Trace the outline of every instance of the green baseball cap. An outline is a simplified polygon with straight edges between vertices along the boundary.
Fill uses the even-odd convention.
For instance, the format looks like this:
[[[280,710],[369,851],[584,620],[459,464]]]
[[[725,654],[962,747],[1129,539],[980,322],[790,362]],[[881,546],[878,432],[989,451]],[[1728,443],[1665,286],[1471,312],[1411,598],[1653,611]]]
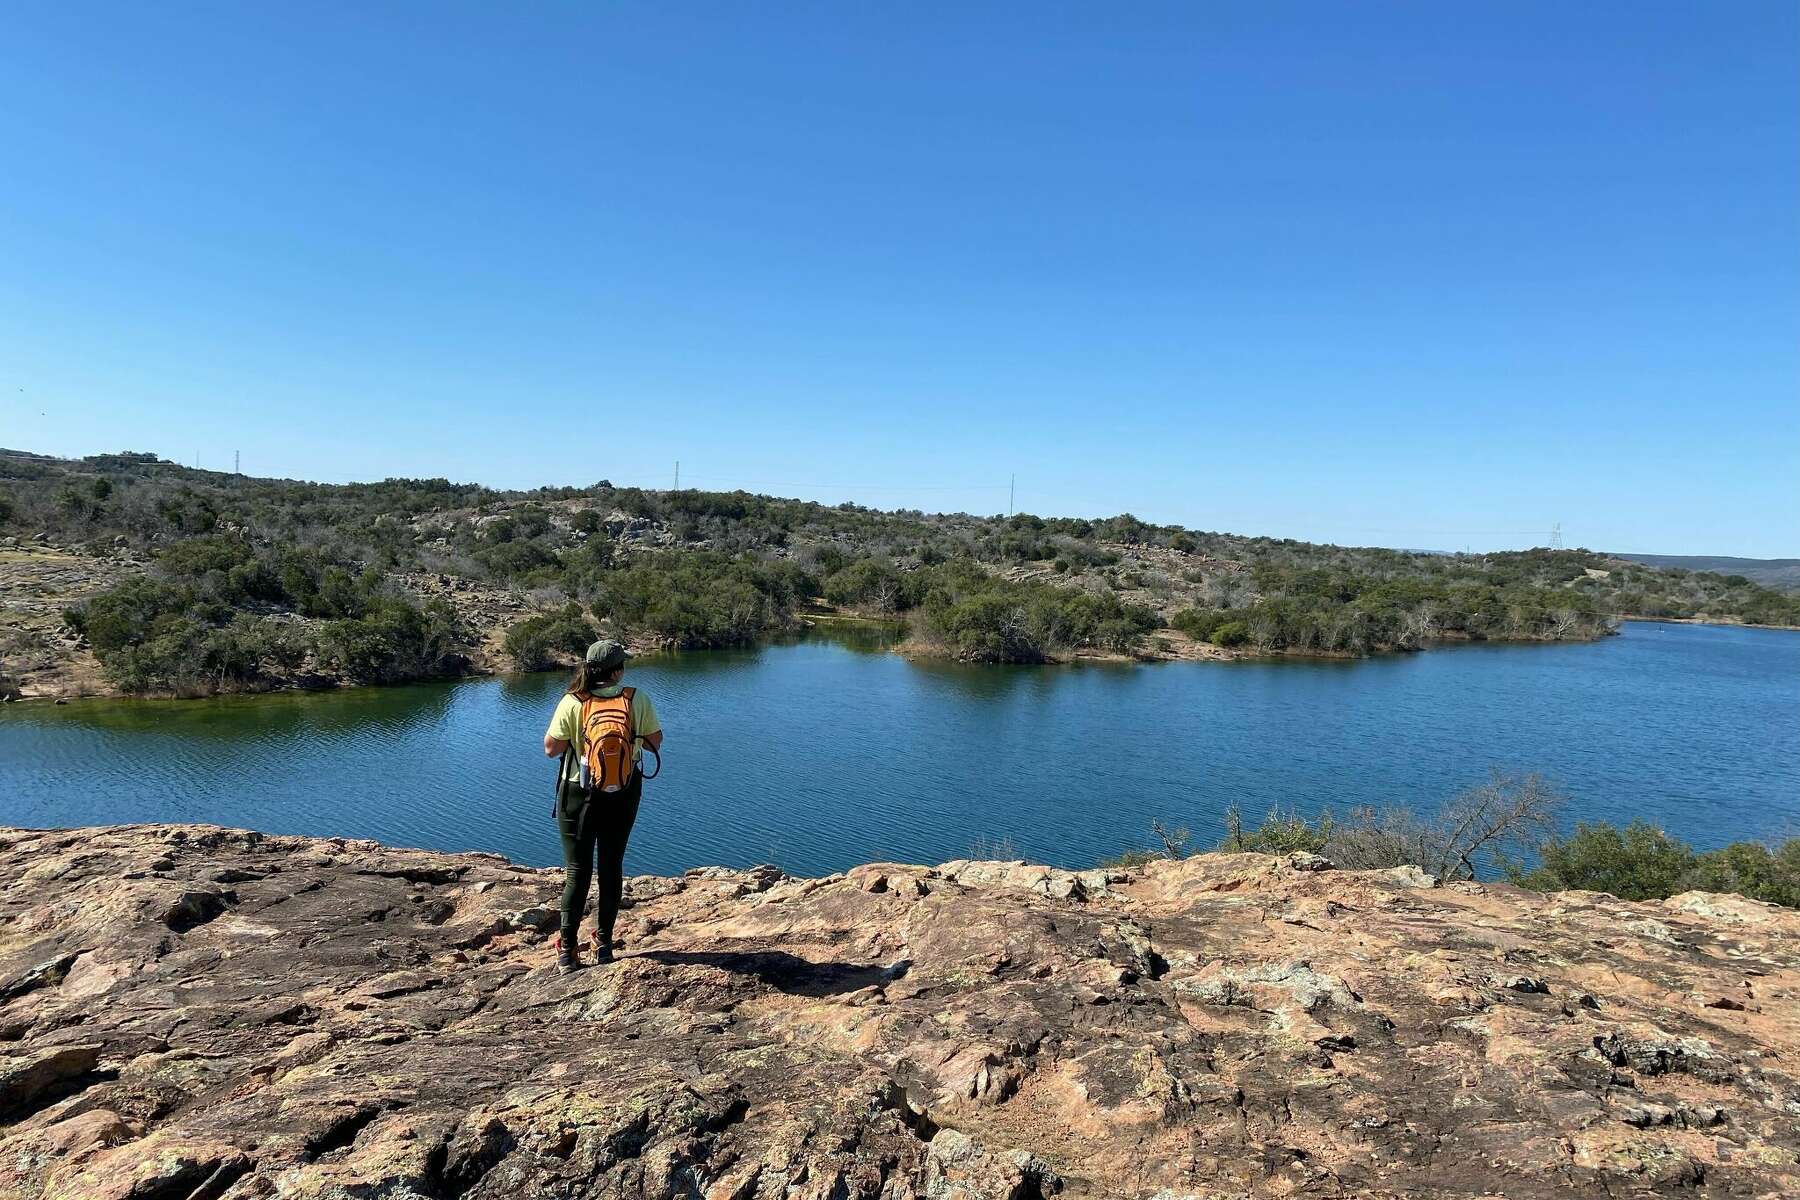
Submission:
[[[612,639],[601,639],[591,644],[586,651],[585,660],[588,664],[596,665],[603,671],[610,671],[621,666],[631,655],[624,645]]]

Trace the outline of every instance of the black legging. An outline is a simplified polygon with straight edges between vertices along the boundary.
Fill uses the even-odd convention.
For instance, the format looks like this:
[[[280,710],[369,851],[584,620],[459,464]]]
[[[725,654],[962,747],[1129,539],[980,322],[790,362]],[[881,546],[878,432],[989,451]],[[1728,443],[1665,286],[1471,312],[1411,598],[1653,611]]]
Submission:
[[[622,864],[626,846],[638,809],[642,785],[642,773],[634,772],[631,782],[617,793],[595,792],[581,810],[578,822],[559,815],[559,825],[565,865],[565,884],[561,899],[560,930],[565,948],[573,950],[597,860],[599,877],[597,904],[599,933],[598,950],[610,949],[623,886]],[[571,808],[579,805],[578,796],[570,796]]]

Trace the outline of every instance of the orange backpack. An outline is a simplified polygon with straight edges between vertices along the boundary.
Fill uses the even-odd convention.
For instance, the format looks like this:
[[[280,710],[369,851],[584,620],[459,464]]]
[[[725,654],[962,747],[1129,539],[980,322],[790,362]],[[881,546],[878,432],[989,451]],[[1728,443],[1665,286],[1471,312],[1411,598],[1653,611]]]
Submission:
[[[631,711],[635,689],[626,686],[614,697],[580,696],[580,785],[591,790],[609,793],[619,791],[628,783],[635,768],[634,753],[635,740]]]

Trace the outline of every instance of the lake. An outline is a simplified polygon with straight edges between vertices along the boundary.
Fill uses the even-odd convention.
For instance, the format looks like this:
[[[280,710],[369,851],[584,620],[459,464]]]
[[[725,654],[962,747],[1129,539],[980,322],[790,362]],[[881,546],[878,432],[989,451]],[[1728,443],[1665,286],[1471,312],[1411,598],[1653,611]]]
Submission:
[[[1252,823],[1273,805],[1306,813],[1394,803],[1425,809],[1496,770],[1540,771],[1570,796],[1569,818],[1649,819],[1699,847],[1800,834],[1800,632],[1632,622],[1618,637],[1577,645],[1460,646],[1365,661],[1001,667],[912,662],[887,652],[879,632],[822,634],[792,645],[652,658],[632,666],[630,682],[649,691],[668,731],[663,773],[649,783],[626,865],[632,874],[770,861],[805,875],[879,859],[933,863],[977,854],[1079,867],[1148,842],[1151,819],[1191,828],[1198,843],[1217,840],[1225,807],[1235,802]],[[535,865],[560,861],[549,809],[554,768],[541,754],[541,735],[564,678],[540,674],[399,687],[190,701],[96,701],[0,708],[0,825],[61,826],[124,822],[209,822],[286,833],[361,837],[448,850],[484,849]]]

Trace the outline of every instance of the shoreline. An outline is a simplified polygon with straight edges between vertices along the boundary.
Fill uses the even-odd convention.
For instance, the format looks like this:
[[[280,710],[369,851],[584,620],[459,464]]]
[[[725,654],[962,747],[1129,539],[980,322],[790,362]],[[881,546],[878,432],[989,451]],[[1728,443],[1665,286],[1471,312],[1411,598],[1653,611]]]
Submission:
[[[1104,665],[1117,666],[1175,663],[1228,663],[1329,662],[1346,664],[1470,645],[1505,646],[1587,644],[1614,634],[1580,639],[1521,638],[1517,639],[1444,638],[1414,649],[1393,648],[1364,653],[1283,650],[1271,652],[1215,647],[1165,628],[1149,636],[1164,641],[1164,648],[1149,647],[1132,653],[1084,650],[1050,656],[1038,663],[990,663],[958,659],[941,648],[906,636],[884,650],[911,661],[999,667]],[[369,691],[410,685],[525,676],[570,670],[570,662],[529,670],[500,669],[481,663],[464,672],[379,683],[329,683],[313,686],[289,683],[188,695],[173,693],[131,693],[108,687],[19,695],[0,705],[61,705],[80,700],[123,700],[156,702],[266,696],[279,694],[302,695]],[[1800,632],[1800,626],[1758,625],[1712,618],[1676,618],[1629,615],[1617,619],[1626,622]],[[891,617],[845,612],[808,612],[800,615],[805,625],[900,626],[904,624]],[[707,653],[716,648],[685,649],[642,642],[633,655],[643,661],[673,654]],[[757,642],[751,648],[783,644],[784,638]]]
[[[1761,629],[1800,633],[1800,625],[1754,624],[1729,618],[1699,617],[1686,618],[1637,615],[1620,615],[1616,620],[1643,623],[1690,625],[1751,629]]]

